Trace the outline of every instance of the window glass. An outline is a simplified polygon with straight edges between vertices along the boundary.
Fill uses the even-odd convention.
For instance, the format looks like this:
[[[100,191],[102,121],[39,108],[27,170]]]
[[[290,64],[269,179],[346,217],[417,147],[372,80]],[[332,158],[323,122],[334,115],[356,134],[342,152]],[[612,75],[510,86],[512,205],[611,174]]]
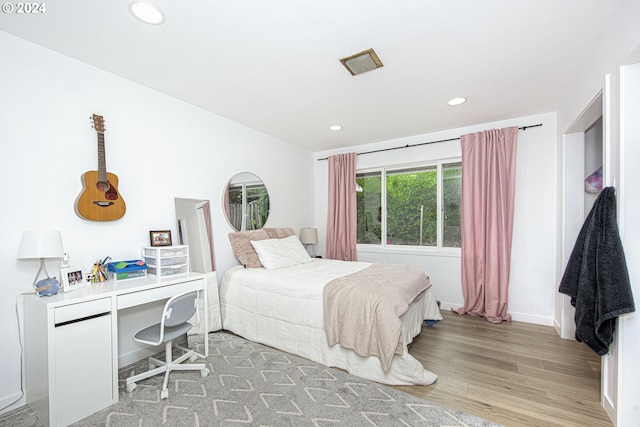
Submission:
[[[442,171],[442,223],[443,247],[461,247],[461,188],[462,176],[461,178],[462,166],[460,161],[455,163],[443,164]]]
[[[357,243],[368,244],[381,244],[382,228],[381,186],[381,171],[370,173],[357,173],[356,179],[357,227]]]
[[[386,178],[387,222],[387,236],[386,240],[388,245],[429,246],[437,246],[437,166],[388,171]]]

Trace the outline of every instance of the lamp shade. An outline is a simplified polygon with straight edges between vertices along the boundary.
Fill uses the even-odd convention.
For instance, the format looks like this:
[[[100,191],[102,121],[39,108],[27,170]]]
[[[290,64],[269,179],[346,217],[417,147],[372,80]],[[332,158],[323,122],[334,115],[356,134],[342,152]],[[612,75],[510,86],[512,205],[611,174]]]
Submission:
[[[18,259],[58,258],[63,257],[63,247],[61,234],[59,231],[47,230],[25,230],[23,234],[18,253]]]
[[[302,228],[300,234],[300,239],[301,243],[314,245],[318,243],[318,238],[317,229],[315,228]]]

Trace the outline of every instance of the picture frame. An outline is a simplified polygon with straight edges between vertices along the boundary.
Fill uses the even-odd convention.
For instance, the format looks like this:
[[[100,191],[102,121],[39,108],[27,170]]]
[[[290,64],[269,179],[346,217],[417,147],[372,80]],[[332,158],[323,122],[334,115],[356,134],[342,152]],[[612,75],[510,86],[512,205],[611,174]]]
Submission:
[[[171,230],[157,230],[155,231],[150,231],[150,246],[172,246]]]
[[[61,267],[60,271],[62,287],[64,292],[67,292],[79,289],[85,287],[88,283],[84,280],[84,276],[81,270],[75,268],[69,267]]]

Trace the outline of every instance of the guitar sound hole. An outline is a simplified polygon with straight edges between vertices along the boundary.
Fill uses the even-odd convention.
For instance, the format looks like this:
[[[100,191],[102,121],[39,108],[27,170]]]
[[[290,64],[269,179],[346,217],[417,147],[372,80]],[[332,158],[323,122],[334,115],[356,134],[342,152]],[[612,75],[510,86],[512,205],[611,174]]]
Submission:
[[[94,201],[93,204],[98,206],[101,207],[108,207],[114,204],[112,203],[114,202],[104,201]]]
[[[102,192],[104,192],[108,191],[110,187],[108,183],[109,182],[97,182],[97,189]]]

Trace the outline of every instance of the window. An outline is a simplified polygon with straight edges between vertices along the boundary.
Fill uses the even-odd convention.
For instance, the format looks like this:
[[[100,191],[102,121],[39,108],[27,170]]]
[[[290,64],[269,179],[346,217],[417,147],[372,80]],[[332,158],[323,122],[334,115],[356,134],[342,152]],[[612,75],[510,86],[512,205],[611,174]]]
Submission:
[[[356,173],[357,207],[357,243],[376,244],[380,244],[382,235],[381,190],[381,172],[375,172],[373,173]]]
[[[442,233],[443,241],[442,246],[447,247],[461,247],[461,201],[462,187],[461,189],[462,178],[461,174],[462,168],[461,162],[442,164]]]
[[[438,247],[460,247],[461,162],[448,160],[424,165],[404,168],[384,168],[379,170],[357,173],[357,243],[387,246]]]

